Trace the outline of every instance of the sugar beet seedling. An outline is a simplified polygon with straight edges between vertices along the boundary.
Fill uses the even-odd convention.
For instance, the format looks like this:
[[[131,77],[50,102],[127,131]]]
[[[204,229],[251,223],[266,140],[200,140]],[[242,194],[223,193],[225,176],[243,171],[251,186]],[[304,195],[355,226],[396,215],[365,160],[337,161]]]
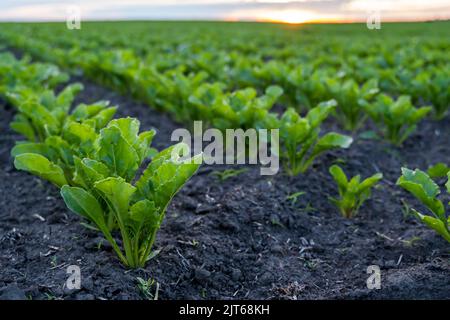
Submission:
[[[331,198],[330,199],[339,209],[342,214],[345,218],[351,218],[358,213],[359,209],[364,202],[370,198],[371,194],[371,188],[377,184],[383,177],[382,173],[378,173],[362,181],[360,175],[358,175],[349,180],[342,169],[336,165],[332,165],[329,170],[337,185],[340,198],[339,199]]]
[[[71,187],[67,185],[62,187],[61,194],[67,206],[73,211],[93,222],[111,244],[114,250],[123,264],[131,268],[143,267],[151,255],[151,251],[168,205],[173,197],[198,169],[199,165],[195,158],[183,161],[173,161],[174,148],[180,148],[180,145],[175,145],[163,151],[156,155],[143,173],[135,183],[130,183],[112,173],[102,172],[106,168],[98,161],[89,166],[89,158],[85,162],[85,177],[94,183],[92,188]],[[137,169],[127,158],[133,157],[133,151],[130,149],[119,155],[121,159],[117,158],[118,170],[136,173]],[[115,218],[121,236],[122,244],[122,250],[113,237],[105,218],[111,214]]]
[[[414,170],[414,171],[407,168],[402,168],[402,177],[401,175],[396,184],[409,192],[422,202],[422,203],[433,215],[425,215],[412,208],[411,210],[418,219],[442,236],[446,240],[450,243],[450,217],[446,217],[444,204],[437,198],[441,191],[440,190],[438,185],[424,172],[418,169]],[[446,189],[450,194],[450,172],[447,173],[448,179],[446,185]]]
[[[348,148],[354,140],[351,137],[332,132],[328,133],[319,138],[320,128],[321,124],[329,115],[333,111],[337,104],[333,99],[329,101],[322,103],[310,110],[304,118],[292,109],[287,110],[282,116],[279,124],[280,132],[281,144],[283,148],[282,155],[285,161],[286,168],[289,175],[297,175],[306,171],[318,156],[327,151],[338,148]]]

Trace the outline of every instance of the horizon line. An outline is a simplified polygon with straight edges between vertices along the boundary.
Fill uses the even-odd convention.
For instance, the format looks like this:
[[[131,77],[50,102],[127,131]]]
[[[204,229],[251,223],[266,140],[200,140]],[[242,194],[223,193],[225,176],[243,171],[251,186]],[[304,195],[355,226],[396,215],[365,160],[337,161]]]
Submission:
[[[294,23],[280,21],[268,19],[192,19],[175,19],[167,18],[157,19],[135,18],[105,18],[103,19],[99,18],[91,19],[84,19],[80,22],[211,22],[234,23],[258,23],[292,25],[315,24],[359,24],[366,23],[368,20],[360,19],[349,20],[341,19],[320,19],[302,22]],[[380,21],[383,23],[419,23],[442,22],[446,22],[450,21],[450,17],[446,18],[426,19],[388,19]],[[4,19],[0,19],[0,23],[63,23],[68,20],[62,19],[10,19],[12,20]]]

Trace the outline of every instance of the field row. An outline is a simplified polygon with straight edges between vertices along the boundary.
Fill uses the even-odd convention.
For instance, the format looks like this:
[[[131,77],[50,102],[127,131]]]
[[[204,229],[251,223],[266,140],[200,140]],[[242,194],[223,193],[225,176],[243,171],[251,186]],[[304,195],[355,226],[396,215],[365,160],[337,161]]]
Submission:
[[[136,289],[131,275],[146,278],[137,282],[143,297],[152,298],[156,280],[164,298],[238,297],[242,298],[355,297],[414,297],[418,289],[426,297],[447,297],[445,278],[445,242],[415,222],[412,215],[421,220],[450,242],[449,223],[444,203],[449,195],[440,193],[448,179],[448,116],[443,113],[440,121],[436,107],[418,107],[433,101],[399,96],[408,92],[388,92],[377,80],[359,81],[355,72],[344,87],[358,92],[346,98],[338,96],[346,91],[339,87],[333,94],[329,90],[333,75],[325,77],[327,94],[319,96],[314,108],[292,99],[288,85],[273,80],[243,84],[226,80],[194,66],[165,67],[161,53],[182,42],[182,34],[172,41],[136,42],[130,33],[120,33],[96,45],[95,37],[78,41],[80,56],[71,53],[75,41],[66,36],[45,37],[41,35],[7,44],[36,59],[55,62],[83,82],[86,90],[78,83],[66,84],[71,77],[52,64],[18,60],[11,54],[0,54],[0,96],[14,112],[11,128],[23,137],[11,151],[16,168],[30,172],[57,185],[68,208],[85,218],[87,228],[80,226],[77,219],[66,218],[64,205],[46,185],[5,167],[0,188],[10,185],[15,194],[5,196],[2,228],[8,231],[0,240],[5,256],[16,257],[5,262],[4,275],[27,274],[26,265],[43,268],[41,282],[47,285],[61,278],[53,270],[61,262],[82,261],[84,275],[97,279],[92,289],[89,284],[82,290],[100,297],[116,298],[118,292],[134,295]],[[131,114],[129,105],[119,100],[120,108],[100,99],[116,95],[83,80],[83,75],[166,111],[189,127],[193,120],[204,120],[209,126],[220,128],[279,128],[284,172],[272,177],[262,177],[250,167],[217,171],[205,165],[172,200],[174,195],[199,167],[191,163],[178,164],[171,162],[175,145],[160,152],[149,146],[155,135],[153,130],[140,132],[138,119],[131,118],[112,119],[118,115],[137,114],[147,130],[150,117],[159,118],[152,110],[140,110],[131,99],[124,101],[135,105]],[[230,42],[243,58],[251,62],[253,71],[269,63],[288,72],[301,54],[283,47],[284,40],[266,50],[244,45],[245,35]],[[133,59],[140,60],[139,72],[130,77],[126,67],[119,71],[101,67],[108,53],[117,56],[121,45],[128,47]],[[160,89],[156,99],[147,99],[139,91],[154,89],[137,76],[150,68],[170,87]],[[371,293],[364,288],[366,266],[381,265],[383,272],[383,292]],[[438,40],[434,40],[416,50],[434,52],[424,65],[446,68]],[[209,42],[190,38],[191,44],[184,57],[176,50],[176,65],[194,61],[195,45]],[[228,41],[210,41],[214,61],[231,48]],[[52,269],[48,270],[49,255],[34,258],[32,250],[45,253],[45,243],[60,247],[51,260]],[[357,118],[343,115],[343,106],[357,100]],[[68,294],[56,289],[34,289],[32,296],[41,297],[43,292],[60,297]],[[175,124],[169,121],[156,124],[156,130],[172,131]],[[177,91],[186,83],[185,94],[170,96],[173,82]],[[343,130],[348,119],[356,119],[354,132]],[[364,50],[364,42],[354,43],[361,50],[360,61],[372,49]],[[155,245],[155,239],[170,202],[169,213]],[[14,35],[16,40],[27,33],[28,26],[22,24],[23,32]],[[121,265],[135,269],[148,263],[149,267],[125,272]],[[150,64],[151,49],[161,59]],[[111,261],[110,252],[115,252],[122,264]],[[410,59],[412,73],[423,74],[422,66],[415,70]],[[32,223],[34,215],[40,217],[39,226]],[[171,100],[184,107],[168,107]],[[403,282],[406,273],[415,283]],[[110,244],[106,245],[103,237],[95,238],[100,231]],[[5,248],[6,241],[14,242],[16,246]],[[46,229],[51,230],[50,240],[45,239]],[[57,216],[65,222],[53,224]],[[413,171],[402,167],[429,169]],[[15,221],[26,222],[17,229]],[[19,211],[31,214],[15,217]],[[24,277],[23,284],[35,283]],[[233,73],[240,70],[227,64]],[[115,69],[121,63],[110,62]],[[401,55],[410,50],[404,46]],[[73,101],[91,101],[85,104]]]
[[[1,64],[2,83],[0,94],[11,104],[17,108],[17,113],[11,125],[12,129],[24,136],[27,140],[19,141],[11,151],[16,169],[27,171],[49,181],[61,189],[61,194],[68,208],[90,221],[105,237],[111,244],[123,264],[133,268],[144,266],[152,252],[152,246],[168,205],[174,195],[198,169],[199,165],[190,161],[183,162],[175,161],[173,157],[180,145],[176,145],[159,153],[150,147],[155,131],[139,132],[140,122],[136,119],[130,117],[111,120],[116,112],[117,107],[110,107],[108,102],[100,101],[90,105],[80,104],[72,109],[72,103],[76,94],[83,88],[80,84],[69,85],[56,95],[53,89],[58,84],[64,83],[68,77],[53,65],[37,64],[30,64],[26,61],[19,61],[9,54],[2,54],[0,58]],[[120,230],[123,246],[121,249],[111,233],[115,230]],[[150,156],[153,160],[141,174],[137,172]]]
[[[68,76],[53,65],[36,63],[31,64],[28,60],[18,60],[10,54],[1,54],[0,61],[2,76],[0,94],[19,111],[10,127],[28,139],[18,142],[12,151],[16,168],[33,173],[59,186],[65,202],[70,209],[91,221],[112,245],[120,260],[129,267],[143,266],[148,259],[167,206],[176,192],[197,171],[198,165],[192,162],[173,163],[173,150],[180,146],[174,146],[159,153],[149,147],[155,133],[151,131],[139,133],[139,120],[130,118],[111,120],[118,108],[109,106],[108,102],[100,101],[90,105],[80,104],[72,109],[73,98],[83,87],[79,84],[71,84],[56,95],[52,89],[68,80]],[[289,162],[292,174],[306,171],[316,156],[340,140],[348,148],[352,139],[332,132],[319,138],[320,124],[336,106],[331,101],[310,110],[305,118],[297,117],[293,110],[283,116],[285,123],[281,129],[283,145],[289,155]],[[418,198],[431,212],[433,216],[425,215],[413,210],[416,216],[450,242],[449,223],[443,203],[436,198],[440,192],[438,185],[424,172],[419,170],[413,171],[405,168],[397,183]],[[349,218],[356,214],[363,203],[370,198],[371,190],[384,176],[380,173],[362,181],[359,175],[349,179],[338,165],[333,165],[329,170],[338,187],[339,198],[332,200],[344,217]],[[445,164],[438,164],[428,171],[434,177],[446,176],[449,169]],[[152,158],[152,162],[137,180],[138,170],[147,158]],[[123,248],[119,247],[111,233],[115,230],[120,230]],[[307,156],[308,148],[298,149],[297,138],[305,139],[307,147],[312,148],[311,154]],[[446,186],[450,193],[450,181]]]
[[[0,35],[6,42],[33,55],[73,71],[82,73],[122,92],[126,92],[161,110],[169,111],[176,119],[184,121],[204,120],[220,127],[225,125],[254,126],[271,126],[273,120],[264,121],[265,117],[272,118],[276,115],[264,113],[252,119],[237,120],[252,101],[252,95],[263,95],[270,86],[276,85],[282,88],[281,92],[260,108],[268,112],[276,101],[286,108],[293,108],[298,112],[304,112],[324,101],[334,99],[338,102],[335,114],[343,129],[355,131],[362,126],[368,115],[379,123],[379,116],[373,114],[386,103],[386,95],[397,97],[404,95],[410,96],[412,105],[432,105],[435,118],[442,118],[449,108],[450,94],[449,88],[450,68],[446,52],[449,48],[449,42],[435,33],[431,36],[424,32],[414,36],[406,34],[404,38],[396,34],[373,35],[369,40],[366,34],[354,33],[362,26],[355,26],[352,31],[353,41],[349,42],[345,37],[333,38],[329,35],[313,30],[284,30],[273,26],[269,33],[264,29],[250,29],[248,33],[240,33],[231,38],[221,32],[229,29],[224,28],[203,33],[193,32],[181,33],[172,31],[172,37],[160,42],[163,36],[155,26],[145,29],[146,24],[123,24],[105,26],[99,29],[96,24],[89,25],[80,33],[74,33],[52,24],[35,28],[31,25],[5,26]],[[242,97],[242,91],[247,93],[244,101],[226,102],[236,96]],[[107,41],[100,36],[105,32],[111,34]],[[445,23],[437,25],[445,30]],[[254,40],[248,41],[253,34]]]

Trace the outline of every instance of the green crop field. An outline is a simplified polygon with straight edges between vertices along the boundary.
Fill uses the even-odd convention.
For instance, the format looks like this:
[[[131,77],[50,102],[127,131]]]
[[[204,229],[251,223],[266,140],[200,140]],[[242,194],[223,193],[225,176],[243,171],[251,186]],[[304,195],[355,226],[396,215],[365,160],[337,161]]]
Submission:
[[[450,241],[449,195],[450,183],[450,22],[383,23],[381,30],[371,30],[364,24],[281,24],[241,22],[82,22],[81,30],[69,30],[65,23],[0,23],[1,192],[0,241],[2,256],[16,256],[15,260],[4,260],[0,288],[15,284],[30,298],[183,299],[385,299],[450,298],[448,249]],[[247,132],[236,155],[224,146],[191,151],[190,141],[173,141],[174,132],[196,133],[198,123],[218,140],[232,131]],[[88,279],[98,285],[72,291],[63,289],[64,275],[53,272],[69,265],[81,265]],[[380,290],[372,290],[366,282],[366,268],[374,264],[387,274]],[[15,271],[29,268],[47,279],[45,287],[29,279],[12,279]],[[21,259],[20,247],[26,246],[27,267]],[[263,175],[263,168],[276,163],[276,170]],[[262,145],[270,147],[271,157],[261,152]],[[105,273],[118,281],[112,286]],[[229,162],[215,161],[225,154]],[[52,229],[52,236],[39,240]]]

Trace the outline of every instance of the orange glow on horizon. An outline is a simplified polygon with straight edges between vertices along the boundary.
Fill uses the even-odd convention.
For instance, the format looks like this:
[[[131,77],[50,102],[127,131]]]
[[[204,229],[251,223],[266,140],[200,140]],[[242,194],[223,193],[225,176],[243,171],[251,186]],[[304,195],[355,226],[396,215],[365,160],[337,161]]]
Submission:
[[[318,18],[316,19],[310,19],[301,21],[288,19],[288,20],[265,19],[257,19],[258,22],[263,22],[279,24],[297,25],[304,24],[313,24],[318,23],[316,24],[339,23],[353,23],[356,21],[350,20],[345,20],[337,18]]]
[[[245,20],[262,22],[279,23],[290,24],[294,25],[308,23],[334,23],[338,22],[343,23],[350,22],[349,20],[334,16],[325,16],[314,12],[301,10],[263,10],[265,11],[259,10],[260,11],[242,12],[229,16],[224,19],[227,21],[240,21]]]

